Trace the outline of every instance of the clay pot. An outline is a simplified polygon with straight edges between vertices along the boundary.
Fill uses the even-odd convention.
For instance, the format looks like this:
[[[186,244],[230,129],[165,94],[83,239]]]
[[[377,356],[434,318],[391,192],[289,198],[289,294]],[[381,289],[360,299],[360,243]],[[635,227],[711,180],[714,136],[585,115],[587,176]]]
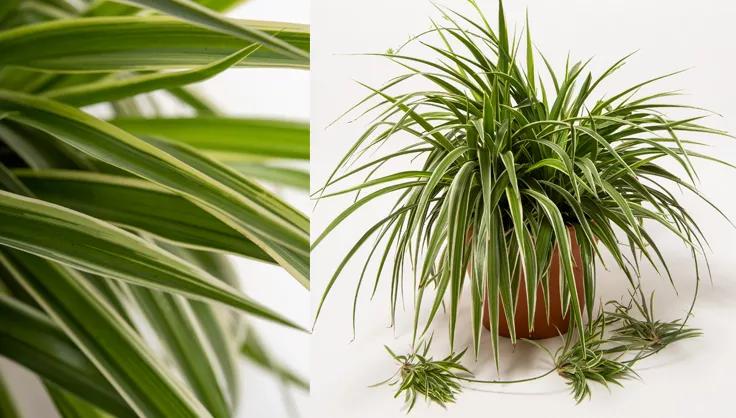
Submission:
[[[534,330],[530,331],[528,325],[528,309],[525,295],[526,287],[522,271],[519,289],[519,296],[515,314],[515,329],[517,338],[540,339],[554,337],[566,332],[569,327],[571,318],[570,311],[563,318],[561,300],[559,249],[555,245],[551,259],[551,264],[548,275],[549,285],[550,316],[548,323],[541,284],[537,290],[537,303],[534,320]],[[582,307],[584,303],[583,272],[580,248],[577,242],[575,231],[572,227],[568,227],[573,255],[573,270],[577,293]],[[509,328],[501,305],[499,318],[499,334],[506,337],[510,337]],[[490,329],[490,322],[487,307],[487,295],[484,310],[483,324],[486,329]]]

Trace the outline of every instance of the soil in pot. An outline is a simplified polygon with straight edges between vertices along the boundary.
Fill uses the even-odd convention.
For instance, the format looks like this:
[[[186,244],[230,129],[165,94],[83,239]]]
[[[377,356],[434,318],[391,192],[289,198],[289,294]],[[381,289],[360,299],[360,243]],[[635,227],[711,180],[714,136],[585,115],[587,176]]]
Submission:
[[[517,338],[536,339],[541,339],[553,337],[566,333],[570,326],[571,316],[569,310],[567,315],[562,315],[560,276],[559,248],[555,246],[548,275],[549,283],[549,291],[550,313],[548,321],[541,285],[537,290],[537,306],[535,312],[533,331],[528,328],[528,309],[525,297],[519,297],[515,314],[515,329]],[[574,228],[568,228],[572,246],[574,264],[573,271],[578,297],[582,304],[584,303],[583,272],[580,248],[577,242]],[[499,316],[499,335],[506,337],[510,337],[509,327],[502,310]],[[526,294],[525,280],[522,271],[519,289],[520,295]],[[483,325],[486,329],[490,329],[490,323],[487,309],[484,309]]]

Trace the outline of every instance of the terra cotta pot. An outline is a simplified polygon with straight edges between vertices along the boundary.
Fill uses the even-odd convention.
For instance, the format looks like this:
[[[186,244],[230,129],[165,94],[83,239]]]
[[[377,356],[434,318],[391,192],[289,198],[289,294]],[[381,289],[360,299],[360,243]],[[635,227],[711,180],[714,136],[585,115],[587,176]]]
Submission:
[[[571,319],[570,310],[563,318],[560,291],[560,260],[558,248],[556,244],[552,253],[550,269],[548,273],[550,310],[549,322],[547,318],[541,283],[537,289],[537,305],[535,311],[533,332],[528,329],[528,309],[526,299],[526,286],[523,272],[520,273],[519,295],[515,315],[515,329],[517,338],[536,339],[550,338],[567,332]],[[580,251],[574,228],[568,227],[573,257],[573,270],[577,293],[582,307],[584,303],[583,276],[583,269]],[[500,303],[501,309],[499,317],[499,334],[506,337],[510,337],[509,327],[503,312],[504,306]],[[487,306],[487,295],[484,311],[483,324],[486,329],[490,329],[490,324]]]

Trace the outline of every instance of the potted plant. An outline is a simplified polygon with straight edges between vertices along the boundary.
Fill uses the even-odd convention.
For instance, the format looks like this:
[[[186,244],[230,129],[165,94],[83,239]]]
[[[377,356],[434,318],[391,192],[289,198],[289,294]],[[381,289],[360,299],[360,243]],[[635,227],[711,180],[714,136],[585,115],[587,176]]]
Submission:
[[[446,382],[460,370],[457,355],[433,364],[421,342],[444,304],[449,321],[450,351],[455,351],[454,334],[459,323],[472,327],[473,351],[478,352],[485,317],[498,366],[499,335],[508,335],[512,340],[557,336],[571,326],[555,370],[572,382],[578,400],[587,393],[586,377],[613,382],[630,371],[631,360],[609,359],[579,373],[563,373],[573,358],[585,360],[589,353],[605,346],[613,352],[629,352],[631,341],[612,349],[602,327],[624,320],[613,312],[603,319],[595,312],[596,264],[607,251],[638,302],[616,311],[638,325],[655,326],[639,282],[640,263],[649,263],[669,277],[667,260],[649,232],[655,224],[664,227],[691,249],[697,265],[705,240],[694,220],[667,187],[677,186],[704,199],[694,183],[693,159],[718,160],[699,151],[692,134],[726,135],[699,123],[702,115],[672,118],[663,112],[674,109],[691,111],[697,108],[667,102],[675,93],[638,94],[639,90],[663,77],[646,80],[605,98],[597,94],[600,85],[623,65],[628,55],[597,76],[586,70],[588,62],[568,62],[560,73],[539,53],[535,53],[528,25],[523,37],[511,39],[500,2],[497,25],[492,26],[472,0],[479,15],[478,20],[440,8],[447,26],[436,26],[399,48],[380,55],[400,65],[406,71],[370,93],[355,108],[374,118],[314,197],[321,199],[356,191],[358,197],[322,231],[312,245],[317,245],[360,207],[389,194],[397,196],[394,207],[354,241],[327,284],[316,315],[347,262],[371,239],[370,253],[357,283],[356,298],[369,264],[377,259],[374,289],[382,275],[390,276],[392,319],[409,260],[414,268],[414,354],[396,357],[402,364],[400,391],[416,390],[439,402],[454,400],[452,384],[430,389],[415,382]],[[459,318],[458,305],[463,297],[471,298],[472,319]],[[677,339],[695,335],[682,321],[673,321]],[[436,380],[408,377],[419,370],[440,370]],[[402,52],[416,44],[428,49],[430,57]],[[426,89],[401,88],[416,79],[424,80]],[[634,306],[649,316],[636,318]],[[665,162],[674,163],[679,171],[666,168]]]

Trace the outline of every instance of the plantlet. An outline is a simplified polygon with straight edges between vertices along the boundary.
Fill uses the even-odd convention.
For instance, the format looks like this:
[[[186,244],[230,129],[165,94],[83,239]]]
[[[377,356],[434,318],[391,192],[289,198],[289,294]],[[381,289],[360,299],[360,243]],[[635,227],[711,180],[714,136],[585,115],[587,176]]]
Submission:
[[[640,289],[636,289],[636,294],[632,293],[630,301],[626,306],[615,300],[608,303],[615,309],[607,315],[611,321],[620,324],[617,328],[613,330],[613,340],[619,343],[628,350],[640,351],[642,356],[645,357],[656,353],[673,343],[681,340],[698,337],[702,334],[699,330],[686,326],[687,317],[683,320],[676,320],[668,322],[656,319],[653,314],[654,292],[650,293],[649,302]],[[632,315],[632,309],[636,315]]]
[[[396,355],[389,347],[384,346],[388,353],[399,363],[400,367],[396,375],[388,380],[376,385],[386,384],[398,386],[395,397],[399,397],[403,392],[408,413],[415,405],[418,397],[423,397],[444,407],[447,403],[455,403],[455,398],[461,389],[460,383],[461,379],[456,373],[461,372],[470,373],[459,362],[466,351],[455,354],[451,354],[441,360],[435,360],[427,355],[431,344],[431,340],[421,344],[416,352],[406,355]]]
[[[447,308],[450,351],[455,351],[455,331],[460,322],[472,328],[474,353],[479,352],[483,317],[489,317],[490,339],[497,366],[501,322],[505,319],[512,342],[517,340],[516,318],[520,306],[525,306],[529,331],[533,331],[535,316],[544,304],[549,322],[551,304],[558,304],[563,314],[570,314],[573,339],[557,365],[561,374],[570,380],[577,401],[588,395],[586,380],[616,383],[631,372],[627,365],[599,355],[604,341],[596,328],[585,327],[584,318],[592,319],[596,285],[595,266],[607,252],[633,290],[639,286],[642,265],[648,264],[672,281],[667,260],[650,233],[652,226],[661,226],[691,251],[697,272],[706,240],[697,224],[670,188],[680,188],[712,205],[697,189],[693,160],[698,159],[730,165],[701,151],[707,137],[729,136],[702,123],[709,112],[672,101],[676,92],[643,93],[657,81],[677,73],[649,79],[607,96],[599,95],[600,87],[624,65],[628,55],[597,75],[587,70],[589,61],[565,61],[564,71],[556,71],[543,54],[535,52],[528,24],[520,38],[510,36],[501,2],[496,26],[492,26],[472,0],[480,18],[475,19],[439,7],[444,21],[397,49],[378,55],[396,63],[404,72],[380,87],[365,86],[371,93],[346,113],[370,119],[367,127],[314,196],[317,200],[355,192],[355,201],[334,219],[313,242],[314,248],[364,205],[387,196],[395,197],[395,204],[349,248],[326,285],[317,316],[338,277],[363,246],[370,249],[356,284],[355,301],[367,275],[374,274],[373,294],[384,277],[391,296],[388,308],[393,322],[403,289],[410,286],[414,296],[414,341],[419,341],[430,329],[441,307]],[[675,329],[650,318],[630,320],[622,310],[610,315],[622,321],[619,339],[640,339],[654,327],[658,337]],[[471,298],[471,318],[458,317],[461,298]],[[560,276],[560,298],[551,297],[550,284]],[[408,269],[414,277],[410,283],[404,283]],[[667,115],[674,111],[687,115],[677,118]]]
[[[239,290],[239,281],[224,255],[235,254],[284,268],[300,284],[308,289],[308,219],[270,190],[271,185],[305,188],[309,175],[296,168],[310,158],[307,123],[225,116],[189,86],[234,67],[308,68],[309,30],[305,25],[228,19],[219,14],[238,4],[239,0],[131,0],[125,2],[56,0],[42,1],[5,1],[0,8],[0,355],[36,373],[62,416],[231,417],[235,413],[241,391],[238,364],[241,350],[248,359],[277,374],[285,382],[305,387],[304,381],[275,362],[253,331],[246,333],[246,320],[255,317],[296,329],[301,327]],[[164,97],[189,110],[188,116],[172,115],[161,110]],[[0,412],[13,411],[12,400],[0,385]]]
[[[621,381],[636,375],[628,363],[620,359],[628,351],[616,349],[612,350],[608,347],[612,341],[605,336],[606,324],[611,322],[604,311],[586,327],[584,337],[576,340],[572,338],[572,333],[568,334],[564,344],[559,350],[555,358],[556,371],[568,384],[575,400],[578,404],[586,397],[590,398],[590,389],[589,382],[593,381],[608,387],[609,383],[621,386]],[[609,355],[613,352],[617,354],[613,356]]]

